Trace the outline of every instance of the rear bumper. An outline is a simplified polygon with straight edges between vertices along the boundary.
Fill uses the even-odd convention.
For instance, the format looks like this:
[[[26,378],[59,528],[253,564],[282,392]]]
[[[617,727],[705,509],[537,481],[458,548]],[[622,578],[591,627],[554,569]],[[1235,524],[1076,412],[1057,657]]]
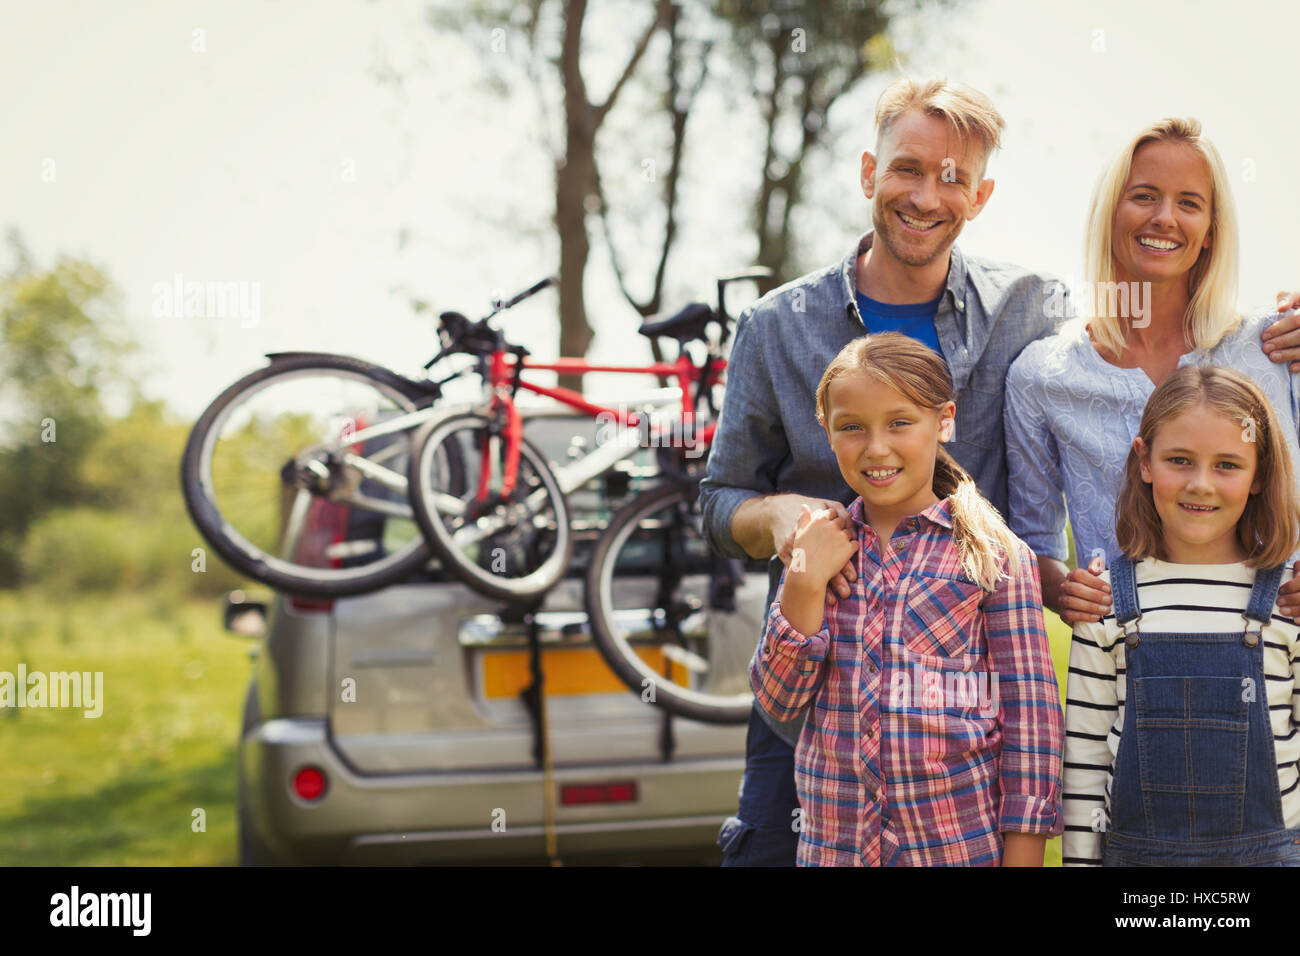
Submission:
[[[330,743],[325,720],[317,718],[281,718],[252,727],[241,743],[240,758],[250,836],[276,863],[314,865],[367,865],[494,862],[546,858],[543,806],[543,777],[540,770],[367,774],[356,773]],[[734,813],[745,759],[737,757],[556,768],[553,778],[556,791],[555,830],[559,855],[645,854],[651,857],[698,851],[700,859],[708,856],[724,819]],[[558,806],[558,786],[567,783],[596,783],[613,780],[637,782],[635,803]],[[321,769],[328,780],[323,797],[308,804],[291,791],[292,774],[308,763]]]

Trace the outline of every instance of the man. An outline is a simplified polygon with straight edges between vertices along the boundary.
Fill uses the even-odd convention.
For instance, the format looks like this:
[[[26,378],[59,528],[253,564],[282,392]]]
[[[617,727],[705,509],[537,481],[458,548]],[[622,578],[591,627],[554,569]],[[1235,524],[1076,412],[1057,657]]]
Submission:
[[[1003,394],[1007,367],[1026,344],[1055,330],[1044,301],[1060,287],[1054,278],[1015,266],[964,256],[953,244],[965,224],[984,210],[995,184],[983,175],[1005,124],[987,97],[970,87],[941,80],[919,82],[901,78],[882,92],[876,111],[876,154],[863,152],[860,186],[872,204],[873,228],[841,262],[773,290],[739,317],[729,365],[726,399],[700,493],[706,533],[714,550],[729,557],[770,557],[767,607],[771,604],[802,506],[833,509],[847,528],[846,504],[853,498],[815,416],[814,392],[827,363],[850,341],[868,332],[901,331],[929,344],[947,359],[957,396],[957,427],[947,448],[1004,516],[1008,498],[1003,429]],[[746,767],[738,814],[724,822],[718,839],[725,865],[794,865],[800,813],[793,780],[794,750],[803,721],[776,724],[756,707],[749,720]],[[855,575],[850,562],[830,586],[837,595],[847,596]],[[1299,332],[1270,340],[1282,348],[1300,345]],[[1273,355],[1279,361],[1300,357],[1294,350]],[[893,546],[907,547],[904,535]]]

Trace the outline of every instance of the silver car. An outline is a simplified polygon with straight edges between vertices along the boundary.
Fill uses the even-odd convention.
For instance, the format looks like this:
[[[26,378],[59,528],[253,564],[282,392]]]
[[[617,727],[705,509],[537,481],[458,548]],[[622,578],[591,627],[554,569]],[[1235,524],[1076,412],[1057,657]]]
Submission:
[[[259,638],[242,720],[238,790],[239,855],[242,864],[474,864],[509,862],[721,862],[716,840],[721,822],[735,812],[744,763],[745,725],[714,725],[673,717],[627,688],[605,665],[587,634],[582,591],[587,552],[611,508],[654,477],[653,455],[647,451],[570,497],[578,545],[569,574],[548,596],[534,620],[544,668],[551,763],[549,782],[541,758],[540,717],[532,685],[528,629],[497,603],[442,575],[435,561],[415,578],[373,594],[331,601],[278,597],[266,608],[228,599],[227,626]],[[528,424],[527,437],[554,461],[594,441],[595,420],[571,415],[547,415]],[[751,574],[737,597],[755,643],[761,630],[766,575]]]

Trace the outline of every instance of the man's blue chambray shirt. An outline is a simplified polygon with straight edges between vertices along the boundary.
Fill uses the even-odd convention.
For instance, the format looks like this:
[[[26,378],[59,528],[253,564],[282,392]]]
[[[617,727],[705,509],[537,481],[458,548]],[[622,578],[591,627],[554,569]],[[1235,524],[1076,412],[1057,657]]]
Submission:
[[[700,490],[704,529],[713,549],[736,559],[746,555],[730,533],[731,518],[745,500],[767,494],[792,493],[849,503],[857,496],[842,476],[824,431],[815,416],[815,393],[825,368],[845,345],[866,333],[856,301],[856,259],[870,247],[874,234],[867,233],[841,262],[787,283],[765,295],[739,316],[728,367],[725,400]],[[972,476],[983,494],[1007,517],[1008,488],[1003,429],[1004,388],[1008,366],[1028,343],[1048,335],[1061,324],[1048,298],[1067,302],[1055,277],[1011,265],[963,255],[955,245],[951,249],[947,283],[934,320],[939,342],[953,378],[957,404],[956,429],[946,449]],[[760,715],[791,747],[796,744],[803,719],[780,724],[760,710]],[[771,606],[782,563],[772,558],[766,607]]]

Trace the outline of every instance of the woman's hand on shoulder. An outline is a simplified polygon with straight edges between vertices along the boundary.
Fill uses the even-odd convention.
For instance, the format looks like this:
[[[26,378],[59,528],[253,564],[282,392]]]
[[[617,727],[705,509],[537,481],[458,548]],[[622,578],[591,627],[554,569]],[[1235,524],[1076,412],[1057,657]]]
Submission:
[[[1104,560],[1099,556],[1092,559],[1087,568],[1078,568],[1071,570],[1060,586],[1058,601],[1062,620],[1071,625],[1082,622],[1093,623],[1099,622],[1112,608],[1110,586],[1098,576],[1104,571]]]

